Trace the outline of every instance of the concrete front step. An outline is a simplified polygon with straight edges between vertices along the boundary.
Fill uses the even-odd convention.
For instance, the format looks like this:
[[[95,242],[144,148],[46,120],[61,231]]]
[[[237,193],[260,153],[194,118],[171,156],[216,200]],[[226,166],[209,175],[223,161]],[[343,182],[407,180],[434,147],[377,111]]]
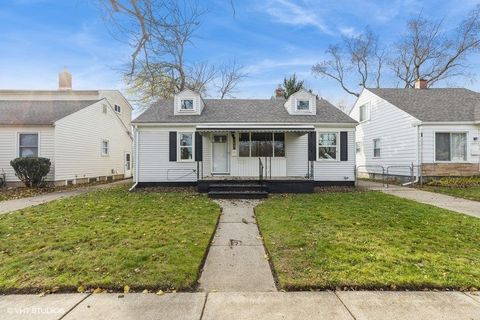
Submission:
[[[209,191],[207,195],[211,198],[218,199],[260,199],[267,198],[268,196],[268,192],[266,191],[250,191],[236,190],[233,190],[229,191]]]

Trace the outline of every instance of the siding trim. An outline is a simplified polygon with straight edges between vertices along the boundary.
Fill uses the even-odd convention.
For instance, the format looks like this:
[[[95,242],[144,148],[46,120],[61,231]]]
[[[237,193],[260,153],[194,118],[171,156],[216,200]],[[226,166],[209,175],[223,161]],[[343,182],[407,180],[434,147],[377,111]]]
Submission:
[[[317,136],[316,132],[309,132],[308,135],[308,160],[311,161],[316,161],[316,144]]]
[[[340,161],[348,161],[348,132],[344,131],[340,132]]]
[[[177,133],[176,131],[173,131],[169,132],[169,161],[172,162],[176,162],[177,160]]]

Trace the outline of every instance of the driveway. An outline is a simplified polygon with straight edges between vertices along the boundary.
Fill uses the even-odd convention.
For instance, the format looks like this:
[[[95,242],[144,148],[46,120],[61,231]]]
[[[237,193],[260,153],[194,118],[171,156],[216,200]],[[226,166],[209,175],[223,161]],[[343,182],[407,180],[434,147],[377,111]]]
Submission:
[[[75,196],[98,190],[126,184],[132,184],[132,179],[127,179],[105,184],[101,184],[92,186],[88,186],[76,188],[72,190],[67,190],[49,193],[36,196],[17,199],[4,201],[0,201],[0,214],[4,214],[10,212],[50,202],[56,200]]]
[[[480,218],[480,202],[454,197],[448,195],[420,190],[415,188],[411,188],[394,185],[390,185],[387,189],[382,183],[360,180],[358,182],[358,186],[372,190],[380,191],[389,194],[423,203],[428,204],[453,211]]]

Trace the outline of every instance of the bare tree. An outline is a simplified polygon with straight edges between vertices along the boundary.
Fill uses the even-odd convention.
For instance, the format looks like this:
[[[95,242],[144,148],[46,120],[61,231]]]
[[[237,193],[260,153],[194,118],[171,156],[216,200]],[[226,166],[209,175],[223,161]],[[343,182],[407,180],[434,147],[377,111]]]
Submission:
[[[385,59],[385,52],[379,44],[378,37],[367,28],[362,34],[344,38],[342,42],[338,44],[329,46],[326,53],[330,58],[314,65],[311,71],[316,75],[333,79],[339,83],[343,90],[352,95],[359,96],[361,90],[355,89],[359,86],[364,87],[371,85],[378,87],[380,86],[382,71]]]
[[[239,83],[249,75],[241,70],[244,68],[241,65],[237,64],[236,60],[234,60],[229,63],[225,63],[220,66],[218,71],[219,73],[219,77],[217,87],[220,98],[221,99],[228,97],[232,97]]]
[[[194,0],[101,0],[106,10],[109,24],[117,37],[129,43],[133,50],[128,68],[124,73],[131,90],[137,93],[139,100],[146,102],[163,97],[170,97],[175,93],[189,87],[198,90],[204,90],[205,84],[212,79],[212,69],[205,64],[187,64],[185,60],[185,54],[200,23],[200,19],[203,14]]]
[[[186,87],[194,91],[201,93],[205,95],[207,94],[207,85],[212,82],[215,78],[217,76],[218,72],[214,66],[204,62],[201,63],[195,63],[187,69],[187,78]]]
[[[423,79],[427,80],[430,87],[439,81],[460,76],[468,76],[466,60],[470,54],[480,48],[480,6],[477,6],[468,16],[465,20],[460,23],[453,33],[449,33],[442,30],[442,26],[443,20],[437,21],[423,17],[421,14],[416,18],[409,21],[407,25],[407,31],[400,39],[396,45],[395,55],[390,63],[396,77],[400,80],[401,85],[407,88],[412,87],[417,79]]]

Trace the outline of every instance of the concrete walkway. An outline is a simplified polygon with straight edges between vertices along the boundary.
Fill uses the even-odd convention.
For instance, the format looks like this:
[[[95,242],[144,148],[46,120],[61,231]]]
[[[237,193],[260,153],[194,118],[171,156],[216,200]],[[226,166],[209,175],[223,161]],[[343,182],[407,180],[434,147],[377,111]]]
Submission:
[[[255,292],[276,291],[276,288],[265,250],[256,223],[253,208],[260,202],[248,200],[221,200],[217,201],[222,208],[222,213],[214,239],[209,250],[202,274],[199,281],[201,290],[208,292],[217,291],[236,292],[257,291]]]
[[[367,320],[415,320],[419,319],[452,320],[480,320],[480,293],[442,292],[329,292],[255,292],[173,293],[160,296],[150,293],[112,294],[58,294],[41,297],[34,295],[20,295],[0,296],[0,319],[5,320],[27,319],[32,320],[55,320],[59,319],[76,320],[135,320],[139,319],[146,320],[236,320],[251,319],[264,320],[288,319]]]
[[[442,194],[420,190],[415,188],[411,188],[394,185],[390,185],[388,188],[377,182],[359,180],[358,184],[359,186],[373,190],[381,191],[385,193],[412,200],[423,203],[458,212],[475,217],[480,218],[480,202],[455,197]]]
[[[81,187],[70,190],[66,190],[55,192],[45,194],[36,196],[17,199],[4,201],[0,201],[0,214],[4,214],[10,212],[38,205],[56,200],[70,197],[90,192],[95,190],[108,188],[119,185],[128,184],[132,183],[132,179],[127,179],[106,184],[100,184],[98,185]]]

